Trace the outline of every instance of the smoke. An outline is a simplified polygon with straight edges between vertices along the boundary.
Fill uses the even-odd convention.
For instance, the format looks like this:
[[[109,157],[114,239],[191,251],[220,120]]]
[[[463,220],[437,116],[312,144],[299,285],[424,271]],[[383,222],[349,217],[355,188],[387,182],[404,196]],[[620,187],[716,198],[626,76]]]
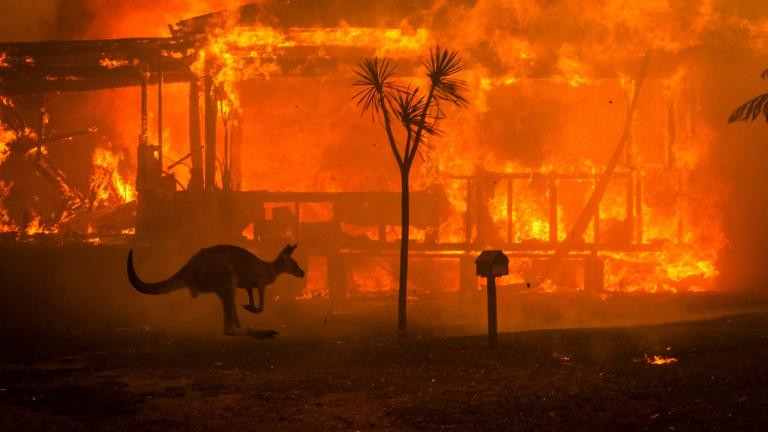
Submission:
[[[58,7],[61,0],[42,0],[31,2],[23,2],[12,0],[1,0],[0,7],[0,40],[9,42],[13,42],[48,39],[55,35],[54,29],[56,25]]]
[[[168,25],[183,19],[216,11],[233,8],[245,3],[253,3],[243,0],[166,0],[160,1],[140,0],[39,0],[26,2],[11,0],[1,0],[0,5],[0,41],[11,42],[68,39],[121,38],[132,37],[160,37],[169,35]]]

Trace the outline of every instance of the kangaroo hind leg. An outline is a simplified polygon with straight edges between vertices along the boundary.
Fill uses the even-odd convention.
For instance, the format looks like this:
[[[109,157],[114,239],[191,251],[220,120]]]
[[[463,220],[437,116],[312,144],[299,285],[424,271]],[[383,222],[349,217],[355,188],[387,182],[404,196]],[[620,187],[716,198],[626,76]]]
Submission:
[[[237,335],[240,324],[235,305],[235,293],[237,282],[234,269],[227,265],[223,270],[216,292],[222,304],[224,324],[224,334],[229,335]]]

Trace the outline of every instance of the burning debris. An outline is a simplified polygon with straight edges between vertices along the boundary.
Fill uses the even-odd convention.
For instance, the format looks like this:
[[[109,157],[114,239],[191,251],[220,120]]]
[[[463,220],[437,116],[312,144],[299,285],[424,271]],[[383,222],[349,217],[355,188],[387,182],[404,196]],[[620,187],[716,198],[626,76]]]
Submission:
[[[658,355],[654,355],[651,357],[644,353],[643,359],[647,364],[654,365],[665,365],[672,364],[678,362],[678,359],[674,357],[669,357]]]

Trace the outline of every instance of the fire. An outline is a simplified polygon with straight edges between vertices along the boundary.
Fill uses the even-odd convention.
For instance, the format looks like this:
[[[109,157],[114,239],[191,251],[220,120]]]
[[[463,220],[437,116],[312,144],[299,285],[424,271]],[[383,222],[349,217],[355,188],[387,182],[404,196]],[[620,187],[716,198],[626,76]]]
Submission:
[[[400,29],[350,28],[296,28],[280,29],[268,27],[247,27],[231,25],[211,30],[208,35],[208,42],[200,51],[192,70],[202,76],[209,71],[215,84],[225,97],[221,108],[224,118],[232,113],[240,113],[241,106],[237,90],[237,83],[247,79],[259,77],[267,78],[282,72],[277,62],[283,48],[306,46],[316,47],[318,56],[323,57],[323,47],[329,46],[342,47],[376,47],[375,55],[386,56],[398,56],[413,55],[427,46],[428,32],[424,29],[418,29],[411,34]]]
[[[327,264],[327,258],[323,257],[310,257],[308,261],[307,271],[308,279],[305,287],[299,296],[295,297],[298,300],[323,299],[327,299],[330,294],[327,284],[327,273],[328,269]]]
[[[109,69],[113,69],[119,67],[127,66],[130,63],[126,60],[120,59],[111,59],[106,57],[102,57],[99,62],[100,65],[104,67]]]
[[[654,355],[651,357],[646,354],[643,354],[643,358],[647,364],[654,365],[665,365],[672,364],[678,362],[678,359],[674,357],[667,357],[658,355]]]
[[[407,32],[402,29],[387,29],[351,27],[349,28],[325,28],[305,29],[299,28],[289,29],[287,33],[288,43],[282,46],[303,46],[324,47],[328,46],[349,47],[376,47],[375,55],[381,57],[385,56],[398,57],[413,55],[419,53],[428,46],[429,32],[422,27],[412,32]]]
[[[91,177],[91,190],[94,197],[94,205],[96,206],[120,204],[132,201],[136,198],[136,192],[134,187],[128,182],[123,177],[120,173],[119,168],[122,157],[105,148],[98,147],[94,149],[92,161],[94,168],[94,173]]]
[[[56,233],[57,231],[56,227],[49,226],[49,225],[44,223],[41,216],[33,212],[33,218],[26,226],[23,230],[26,235],[31,236],[38,234],[47,234]]]
[[[13,224],[8,215],[4,205],[2,205],[8,194],[12,185],[7,184],[0,179],[0,232],[9,232],[16,231],[17,227]]]
[[[623,1],[588,5],[572,0],[551,3],[528,0],[505,2],[481,0],[449,12],[439,1],[420,18],[368,27],[340,22],[337,27],[272,26],[270,17],[243,25],[233,18],[212,25],[199,40],[192,71],[200,78],[210,75],[219,104],[219,116],[243,126],[244,162],[242,188],[276,191],[397,191],[398,184],[379,134],[358,118],[349,102],[350,63],[367,56],[390,57],[402,63],[405,74],[416,74],[420,58],[435,42],[458,49],[467,62],[462,76],[470,85],[471,106],[465,111],[451,112],[440,126],[445,134],[431,139],[415,165],[413,183],[418,190],[438,189],[447,202],[440,205],[436,234],[412,225],[411,238],[426,249],[432,236],[440,249],[459,244],[453,252],[475,253],[480,246],[550,254],[554,240],[564,240],[602,173],[609,153],[617,143],[637,77],[636,64],[647,50],[653,50],[651,70],[632,124],[629,148],[599,207],[599,220],[593,221],[573,254],[593,253],[605,262],[605,291],[646,293],[715,290],[719,255],[727,241],[719,211],[728,190],[712,173],[710,149],[717,138],[717,124],[710,124],[695,88],[696,53],[718,35],[741,35],[734,45],[763,50],[768,46],[764,23],[728,15],[708,1],[685,5],[666,1],[647,1],[629,8]],[[133,175],[120,166],[129,150],[95,148],[91,189],[98,207],[134,201]],[[167,114],[176,106],[186,106],[185,93],[167,83],[164,126],[177,134],[163,137],[165,155],[175,160],[190,152],[184,137],[188,124]],[[369,279],[357,268],[349,277],[359,292],[373,293],[393,288],[390,263],[359,264],[373,272]],[[401,236],[397,226],[355,225],[339,219],[340,235],[384,243],[394,243]],[[138,13],[124,14],[120,18],[89,30],[90,37],[130,36],[139,25]],[[155,6],[170,21],[227,6],[224,1]],[[302,202],[296,211],[304,223],[337,223],[330,205],[313,208]],[[506,280],[515,285],[529,281],[535,259],[525,258]],[[108,115],[128,137],[135,133],[135,110]],[[345,58],[321,78],[301,75],[313,62]],[[0,128],[0,164],[9,154],[7,143],[15,141],[15,132]],[[316,276],[300,298],[317,297],[327,277]],[[126,61],[103,55],[98,64],[109,69],[129,65]],[[314,259],[309,265],[319,276],[328,271],[326,263]],[[259,237],[251,224],[242,234],[255,242]],[[158,19],[153,15],[149,32],[160,37]],[[0,68],[9,67],[8,55],[0,52]],[[542,290],[559,290],[551,280]]]
[[[10,150],[8,144],[16,140],[17,138],[15,131],[5,129],[0,122],[0,165],[2,165],[10,154]]]

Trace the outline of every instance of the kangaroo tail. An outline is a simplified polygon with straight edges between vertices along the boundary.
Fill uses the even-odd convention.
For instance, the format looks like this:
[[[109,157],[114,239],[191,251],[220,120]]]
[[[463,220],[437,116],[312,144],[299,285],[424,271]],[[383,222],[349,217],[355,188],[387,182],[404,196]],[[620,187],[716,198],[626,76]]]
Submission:
[[[138,276],[133,265],[132,250],[130,250],[127,261],[127,268],[128,278],[132,286],[138,291],[145,294],[156,295],[163,294],[182,288],[186,285],[182,277],[183,268],[173,276],[163,281],[151,283],[142,281]]]

